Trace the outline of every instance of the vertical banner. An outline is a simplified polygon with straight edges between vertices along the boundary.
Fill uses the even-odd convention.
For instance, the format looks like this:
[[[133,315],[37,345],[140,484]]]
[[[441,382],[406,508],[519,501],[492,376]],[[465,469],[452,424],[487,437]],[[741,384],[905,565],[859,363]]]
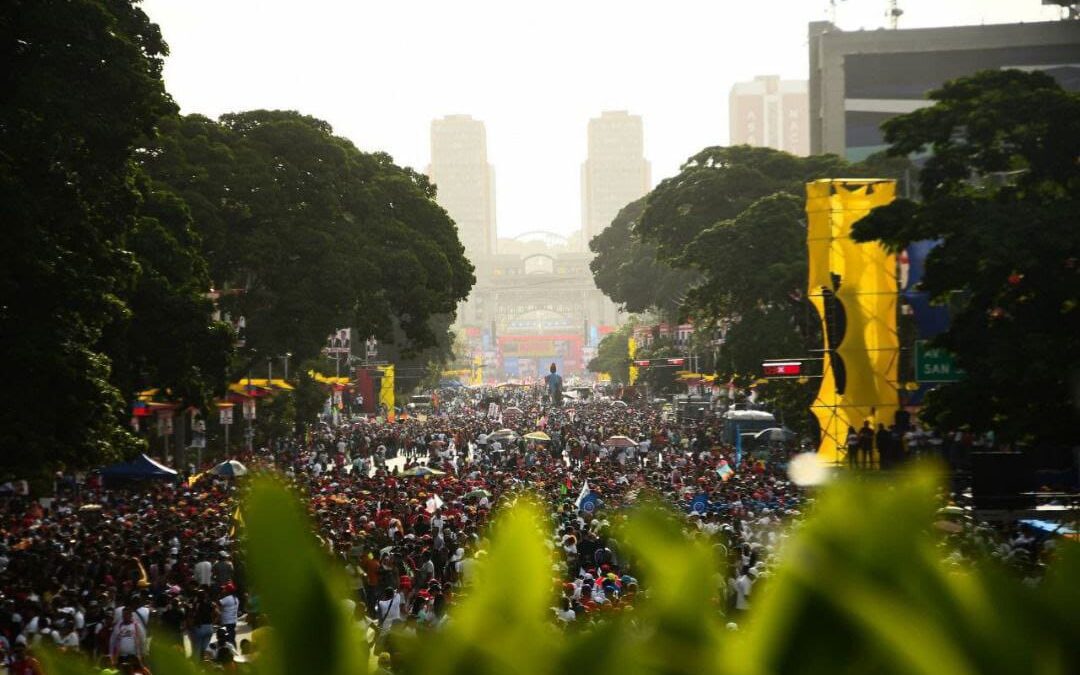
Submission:
[[[845,441],[849,426],[859,430],[866,421],[876,428],[877,423],[891,424],[899,403],[897,387],[899,344],[896,324],[898,291],[896,258],[877,243],[857,243],[851,239],[851,226],[874,208],[893,202],[896,181],[867,179],[823,179],[807,183],[808,247],[809,261],[808,296],[822,320],[825,339],[824,373],[819,392],[811,408],[819,422],[821,431],[820,455],[827,463],[846,460]]]
[[[636,382],[638,377],[638,368],[633,362],[636,355],[636,341],[633,336],[628,338],[628,343],[627,347],[630,364],[629,369],[629,384],[633,386]]]
[[[243,416],[245,420],[256,420],[256,400],[253,398],[245,398],[243,402]]]

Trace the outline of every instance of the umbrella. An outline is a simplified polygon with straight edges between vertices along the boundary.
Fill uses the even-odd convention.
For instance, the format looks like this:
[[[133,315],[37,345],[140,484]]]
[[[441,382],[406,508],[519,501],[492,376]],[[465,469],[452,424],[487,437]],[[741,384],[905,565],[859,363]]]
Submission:
[[[445,472],[427,467],[428,466],[418,466],[411,469],[409,469],[401,473],[402,476],[432,476],[445,475]]]
[[[485,489],[476,489],[464,494],[465,498],[470,498],[491,497],[491,493]]]
[[[953,533],[953,534],[962,532],[964,528],[961,524],[945,520],[939,520],[934,523],[934,527],[941,531],[948,533]]]
[[[227,460],[215,466],[207,472],[214,475],[232,477],[241,476],[248,473],[248,469],[240,462],[236,460]]]
[[[963,508],[959,506],[953,505],[949,505],[938,510],[938,514],[945,515],[963,515],[965,512]]]
[[[524,436],[525,439],[540,441],[550,441],[551,439],[549,435],[542,431],[534,431]]]
[[[639,444],[628,437],[620,435],[616,435],[609,438],[605,441],[603,445],[610,447],[624,448],[637,446]]]
[[[616,405],[622,407],[627,407],[628,405],[625,401],[619,400],[613,401],[613,405]]]
[[[795,437],[795,433],[786,428],[773,427],[762,430],[754,435],[755,440],[781,441],[786,441]]]
[[[510,429],[506,428],[496,431],[488,436],[488,442],[495,441],[509,440],[517,437],[517,433]]]

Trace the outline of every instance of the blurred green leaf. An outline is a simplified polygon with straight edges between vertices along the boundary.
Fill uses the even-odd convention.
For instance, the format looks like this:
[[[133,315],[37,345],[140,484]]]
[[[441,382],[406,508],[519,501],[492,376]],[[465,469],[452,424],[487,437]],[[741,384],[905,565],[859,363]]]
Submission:
[[[558,635],[552,623],[553,589],[552,557],[544,544],[546,521],[540,518],[538,506],[527,500],[519,500],[517,504],[502,512],[492,527],[491,548],[478,564],[475,582],[461,593],[466,597],[453,608],[451,618],[443,629],[406,643],[402,672],[429,675],[456,673],[503,675],[514,673],[542,674],[555,671]]]
[[[640,664],[649,672],[695,675],[712,671],[718,644],[722,637],[717,596],[717,564],[711,547],[700,540],[693,540],[684,535],[682,522],[675,519],[669,509],[655,503],[645,505],[634,512],[623,533],[636,565],[635,569],[647,591],[645,601],[636,604],[634,616],[648,623],[649,628],[635,646]]]
[[[268,633],[267,642],[258,661],[259,672],[268,675],[303,673],[354,675],[368,671],[367,647],[358,628],[347,616],[342,603],[349,595],[343,575],[318,546],[312,532],[312,527],[297,498],[273,479],[261,479],[255,483],[247,500],[245,518],[248,537],[249,566],[251,585],[259,595],[273,631]]]
[[[937,475],[927,470],[896,486],[883,481],[849,482],[827,489],[815,512],[787,548],[780,571],[760,600],[746,640],[746,657],[733,664],[733,671],[750,673],[801,672],[946,673],[1064,673],[1071,656],[1064,651],[1070,628],[1045,621],[1054,614],[1049,600],[988,562],[957,568],[946,567],[930,529],[934,516]]]

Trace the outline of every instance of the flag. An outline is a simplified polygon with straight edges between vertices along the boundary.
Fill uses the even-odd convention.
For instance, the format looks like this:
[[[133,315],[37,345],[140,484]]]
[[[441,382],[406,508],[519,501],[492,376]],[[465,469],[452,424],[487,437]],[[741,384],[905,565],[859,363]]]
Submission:
[[[233,523],[229,533],[230,538],[234,538],[239,527],[246,526],[239,505],[235,510],[233,516]]]
[[[444,502],[437,494],[433,494],[426,502],[426,510],[429,514],[433,514],[443,506]]]
[[[600,505],[599,497],[594,493],[591,492],[583,498],[579,500],[578,509],[586,514],[592,514]]]
[[[703,514],[708,510],[709,502],[707,494],[701,493],[694,497],[690,504],[690,513],[696,513]]]
[[[717,469],[717,473],[722,480],[726,482],[734,473],[733,469],[729,465],[726,460],[721,460],[721,461]]]
[[[583,502],[589,495],[591,491],[589,487],[587,479],[586,479],[579,495],[575,502],[575,507],[580,510]]]
[[[194,486],[197,482],[203,478],[206,473],[206,471],[194,474],[189,477],[187,482],[187,486],[190,487]]]

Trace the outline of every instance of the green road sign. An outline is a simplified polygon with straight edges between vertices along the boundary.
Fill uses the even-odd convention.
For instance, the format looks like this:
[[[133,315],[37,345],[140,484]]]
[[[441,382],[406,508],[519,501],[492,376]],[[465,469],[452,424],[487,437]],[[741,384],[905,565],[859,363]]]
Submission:
[[[917,341],[915,345],[915,358],[916,378],[917,382],[954,382],[960,380],[966,373],[956,366],[955,355],[943,349],[929,346],[928,341]]]

